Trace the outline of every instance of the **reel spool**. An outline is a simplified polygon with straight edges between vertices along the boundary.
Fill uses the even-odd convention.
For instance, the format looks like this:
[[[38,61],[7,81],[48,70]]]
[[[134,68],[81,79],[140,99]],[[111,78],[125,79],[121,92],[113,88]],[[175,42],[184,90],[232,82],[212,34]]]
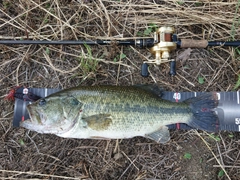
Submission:
[[[177,42],[177,36],[174,34],[173,34],[175,30],[173,27],[161,27],[155,32],[154,33],[154,45],[150,48],[150,52],[155,56],[155,59],[146,61],[143,62],[142,67],[141,75],[146,78],[149,74],[148,69],[148,64],[154,64],[159,65],[163,63],[170,62],[170,70],[169,74],[173,76],[176,75],[176,63],[174,59],[170,59],[170,52],[176,49],[177,49],[177,45],[176,40]]]

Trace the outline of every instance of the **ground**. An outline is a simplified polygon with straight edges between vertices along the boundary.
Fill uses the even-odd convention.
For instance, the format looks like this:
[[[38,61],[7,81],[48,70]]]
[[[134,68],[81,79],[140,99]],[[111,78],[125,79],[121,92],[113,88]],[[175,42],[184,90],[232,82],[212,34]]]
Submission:
[[[148,49],[141,49],[131,46],[124,47],[113,44],[109,46],[48,45],[0,45],[0,96],[1,100],[0,119],[0,173],[1,179],[24,179],[28,178],[51,179],[167,179],[188,180],[239,179],[240,173],[240,161],[239,152],[240,144],[238,132],[222,132],[211,134],[202,131],[190,130],[171,130],[171,140],[163,146],[147,139],[139,137],[121,140],[88,140],[66,139],[47,134],[40,134],[21,128],[12,128],[12,122],[14,106],[12,102],[4,100],[7,93],[15,86],[22,85],[30,87],[65,88],[81,85],[116,85],[157,84],[166,90],[175,91],[229,91],[240,90],[237,85],[239,81],[240,64],[239,49],[230,47],[211,47],[204,49],[191,49],[190,55],[180,59],[179,58],[184,49],[178,49],[172,53],[172,57],[177,59],[177,75],[173,77],[169,76],[169,64],[155,65],[150,65],[150,76],[146,78],[140,76],[140,68],[143,61],[153,58]],[[96,1],[86,0],[69,0],[65,1],[53,0],[0,0],[0,38],[21,40],[25,39],[44,40],[89,40],[113,38],[121,38],[152,37],[156,27],[167,26],[173,26],[180,38],[203,39],[210,41],[223,41],[240,39],[239,22],[239,1],[235,0],[217,1],[195,0],[163,1],[134,0],[128,1],[100,0]]]

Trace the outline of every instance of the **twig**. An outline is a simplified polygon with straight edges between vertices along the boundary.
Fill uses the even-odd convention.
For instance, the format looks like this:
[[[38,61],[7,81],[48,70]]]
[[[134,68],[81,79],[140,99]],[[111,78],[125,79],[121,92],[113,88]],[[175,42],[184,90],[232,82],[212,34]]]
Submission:
[[[0,169],[0,172],[7,173],[15,173],[19,175],[24,174],[39,176],[46,177],[58,178],[67,179],[77,180],[85,178],[87,178],[87,176],[82,176],[77,178],[64,176],[53,175],[40,173],[36,172],[29,171],[25,172],[19,171],[3,170]]]
[[[219,156],[221,161],[221,165],[224,166],[224,164],[221,151],[220,152],[220,148],[218,142],[216,142],[218,151],[219,152]]]
[[[127,167],[118,179],[119,180],[120,180],[127,171],[133,164],[134,166],[139,172],[139,168],[133,163],[137,160],[138,156],[132,161],[123,151],[121,151],[124,156],[131,162],[128,167]]]
[[[26,135],[31,141],[34,145],[38,153],[40,153],[40,152],[36,144],[33,140],[28,134],[27,132]]]
[[[213,165],[213,167],[215,167],[220,168],[218,167],[223,168],[221,167],[228,168],[240,168],[240,166],[236,166],[226,165]]]

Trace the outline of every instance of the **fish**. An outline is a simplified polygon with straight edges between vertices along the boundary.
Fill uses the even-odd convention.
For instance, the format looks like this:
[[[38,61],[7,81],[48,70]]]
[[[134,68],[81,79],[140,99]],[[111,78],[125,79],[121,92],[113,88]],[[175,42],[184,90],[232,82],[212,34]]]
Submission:
[[[133,86],[80,86],[62,90],[41,99],[27,106],[27,110],[30,118],[21,122],[19,126],[39,133],[52,134],[65,138],[90,139],[119,139],[132,138],[138,136],[142,136],[163,144],[170,140],[170,133],[167,125],[178,123],[185,123],[194,128],[211,132],[216,132],[218,128],[218,117],[214,110],[219,103],[215,92],[206,92],[199,96],[188,99],[183,102],[172,102],[161,98],[162,94],[161,88],[156,85],[137,85]]]

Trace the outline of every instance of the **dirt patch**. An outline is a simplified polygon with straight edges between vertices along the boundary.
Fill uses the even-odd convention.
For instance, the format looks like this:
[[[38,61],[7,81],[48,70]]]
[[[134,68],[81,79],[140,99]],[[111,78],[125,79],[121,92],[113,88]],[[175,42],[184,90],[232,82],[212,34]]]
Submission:
[[[213,161],[208,162],[208,161],[212,156],[211,152],[209,150],[199,137],[195,136],[194,137],[190,137],[185,140],[182,142],[178,143],[180,151],[179,153],[180,157],[180,167],[182,167],[178,170],[183,174],[184,174],[185,179],[194,179],[198,180],[203,179],[217,179],[216,177],[217,173],[217,169],[213,169],[212,167],[214,163]]]
[[[144,138],[135,138],[117,141],[85,140],[65,139],[50,135],[43,135],[23,129],[12,127],[13,103],[4,100],[5,96],[13,86],[24,85],[30,87],[65,88],[81,85],[128,85],[157,83],[166,90],[177,91],[229,91],[234,89],[240,72],[239,49],[227,47],[210,47],[206,49],[193,49],[187,59],[177,61],[177,76],[171,78],[168,74],[170,68],[168,63],[158,66],[150,64],[150,76],[146,78],[141,77],[140,68],[143,61],[153,58],[148,49],[141,49],[131,46],[85,46],[71,45],[67,46],[57,45],[0,45],[0,140],[0,170],[2,179],[24,179],[28,178],[51,179],[207,179],[239,179],[240,173],[239,168],[240,164],[239,155],[240,142],[238,133],[222,132],[213,135],[209,135],[203,132],[187,131],[171,131],[171,141],[165,145],[160,145]],[[152,1],[138,0],[126,1],[112,1],[108,0],[100,1],[80,0],[56,1],[42,0],[37,1],[31,0],[22,1],[18,0],[2,0],[0,6],[0,38],[22,40],[26,39],[45,40],[90,40],[110,38],[129,37],[133,38],[153,36],[153,27],[174,26],[180,38],[215,40],[229,40],[240,39],[239,24],[239,1],[233,1]],[[185,49],[179,49],[172,53],[172,57],[176,58]],[[183,156],[187,154],[191,156],[190,160]]]

